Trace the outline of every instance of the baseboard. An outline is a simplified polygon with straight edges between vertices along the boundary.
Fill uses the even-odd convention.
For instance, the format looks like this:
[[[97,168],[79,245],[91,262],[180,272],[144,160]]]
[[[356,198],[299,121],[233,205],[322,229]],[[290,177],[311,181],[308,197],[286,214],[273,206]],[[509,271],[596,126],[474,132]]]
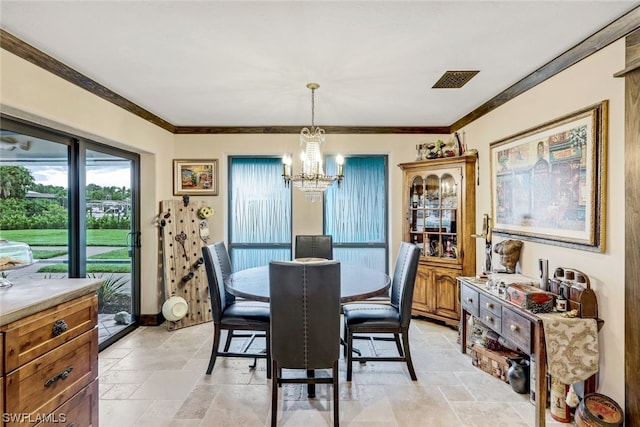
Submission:
[[[139,320],[140,326],[158,326],[162,324],[165,320],[164,316],[163,316],[162,312],[155,314],[141,314]]]

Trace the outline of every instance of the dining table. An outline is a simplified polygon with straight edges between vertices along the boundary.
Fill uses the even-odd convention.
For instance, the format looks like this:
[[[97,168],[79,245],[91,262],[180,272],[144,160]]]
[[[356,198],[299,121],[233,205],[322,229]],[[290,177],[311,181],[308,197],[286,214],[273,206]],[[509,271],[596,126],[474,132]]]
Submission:
[[[358,301],[362,301],[379,296],[388,295],[391,282],[390,276],[386,273],[357,264],[341,263],[340,268],[341,304]],[[265,265],[238,271],[229,275],[225,282],[226,289],[234,296],[257,301],[269,302],[269,266]],[[311,398],[315,397],[315,388],[314,384],[308,384],[308,396]],[[314,375],[313,371],[307,371],[308,376]],[[361,354],[358,349],[353,348],[352,351]],[[341,339],[343,345],[347,344]]]
[[[357,301],[361,301],[378,296],[387,295],[392,280],[386,273],[356,264],[340,263],[341,304]],[[242,270],[231,274],[225,281],[226,288],[232,295],[256,301],[269,302],[269,265]]]

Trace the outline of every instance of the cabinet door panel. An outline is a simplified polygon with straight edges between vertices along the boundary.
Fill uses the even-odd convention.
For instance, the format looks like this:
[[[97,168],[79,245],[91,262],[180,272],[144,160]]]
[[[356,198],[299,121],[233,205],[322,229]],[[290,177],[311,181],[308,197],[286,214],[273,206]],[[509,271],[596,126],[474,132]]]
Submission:
[[[436,299],[434,308],[435,313],[441,315],[457,319],[460,315],[459,298],[459,285],[457,279],[457,270],[439,269],[433,269],[434,282],[436,290],[434,293]]]
[[[425,312],[429,311],[429,303],[428,299],[429,289],[429,282],[430,280],[428,271],[423,268],[425,267],[419,266],[417,271],[415,284],[414,289],[414,293],[413,302],[412,306],[415,312],[414,314],[421,314],[421,312]]]

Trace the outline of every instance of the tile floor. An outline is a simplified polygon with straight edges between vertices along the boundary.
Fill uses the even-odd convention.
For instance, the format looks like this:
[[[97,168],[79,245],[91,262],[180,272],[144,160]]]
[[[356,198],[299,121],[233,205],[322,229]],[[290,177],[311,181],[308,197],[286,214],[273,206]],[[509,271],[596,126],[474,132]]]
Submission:
[[[268,426],[270,422],[271,382],[266,379],[265,360],[259,360],[256,370],[249,369],[250,359],[219,358],[211,376],[205,374],[212,344],[212,323],[207,323],[170,332],[164,326],[139,328],[99,354],[100,427]],[[527,396],[514,393],[509,385],[472,366],[469,356],[460,354],[457,342],[457,331],[431,322],[414,319],[411,325],[411,349],[418,382],[411,382],[405,364],[373,362],[354,365],[353,382],[347,383],[344,360],[340,360],[340,418],[342,426],[409,426],[450,426],[525,427],[534,425],[534,408]],[[318,385],[316,399],[307,399],[305,385],[282,385],[278,426],[332,426],[331,388],[327,385]],[[547,426],[563,425],[556,423],[547,415]],[[365,351],[366,341],[357,342]]]

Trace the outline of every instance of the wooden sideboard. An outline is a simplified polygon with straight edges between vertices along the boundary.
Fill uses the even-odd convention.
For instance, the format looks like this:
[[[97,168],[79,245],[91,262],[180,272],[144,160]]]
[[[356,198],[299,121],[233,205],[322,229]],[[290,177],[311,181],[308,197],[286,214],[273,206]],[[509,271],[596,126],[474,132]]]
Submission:
[[[0,426],[52,426],[57,425],[98,427],[98,351],[97,300],[96,291],[102,282],[94,279],[46,279],[15,283],[13,287],[0,290],[0,405],[2,416]]]
[[[466,354],[467,332],[467,316],[471,315],[506,339],[523,352],[528,354],[536,363],[535,392],[536,399],[535,426],[545,427],[545,418],[547,403],[547,356],[543,322],[538,316],[504,299],[485,288],[486,279],[478,279],[474,277],[459,277],[461,300],[461,352]],[[595,374],[585,381],[584,388],[585,395],[596,391],[596,379]]]

